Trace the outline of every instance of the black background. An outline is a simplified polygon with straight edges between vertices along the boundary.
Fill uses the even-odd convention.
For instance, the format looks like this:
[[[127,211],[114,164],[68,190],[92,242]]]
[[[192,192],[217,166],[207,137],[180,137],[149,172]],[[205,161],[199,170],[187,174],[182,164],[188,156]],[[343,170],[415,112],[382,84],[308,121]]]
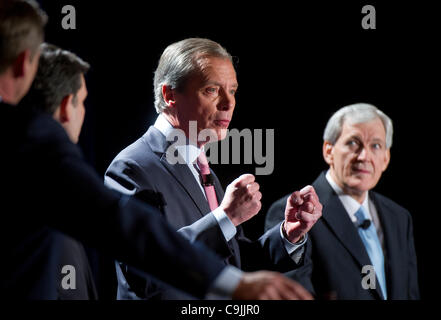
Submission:
[[[429,300],[435,297],[437,270],[439,212],[435,188],[439,170],[437,120],[439,81],[439,52],[436,48],[438,38],[436,9],[420,2],[411,3],[343,2],[298,4],[293,1],[182,2],[178,4],[167,1],[150,5],[145,1],[52,1],[39,1],[49,16],[45,40],[76,53],[93,66],[86,77],[89,95],[86,101],[86,116],[80,143],[87,159],[101,176],[117,153],[144,133],[157,117],[153,105],[153,74],[162,51],[171,43],[190,37],[207,37],[220,43],[235,57],[239,84],[236,109],[229,128],[275,128],[275,170],[270,176],[257,176],[263,195],[261,213],[245,224],[247,235],[254,239],[262,232],[265,213],[273,202],[291,192],[313,182],[320,172],[327,168],[321,152],[323,130],[329,117],[342,106],[358,102],[372,103],[389,115],[395,123],[391,162],[376,189],[410,210],[413,217],[422,297]],[[254,173],[254,166],[230,165],[212,165],[224,186],[243,173]],[[376,10],[376,30],[363,30],[361,8],[366,4],[373,4]],[[76,12],[76,30],[64,30],[61,25],[63,5],[74,5]]]

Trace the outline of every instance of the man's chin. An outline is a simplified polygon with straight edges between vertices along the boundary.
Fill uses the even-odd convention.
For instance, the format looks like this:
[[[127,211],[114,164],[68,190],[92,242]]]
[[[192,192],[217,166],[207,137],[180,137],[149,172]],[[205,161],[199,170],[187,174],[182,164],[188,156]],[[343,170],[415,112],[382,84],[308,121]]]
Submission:
[[[375,185],[372,181],[365,179],[356,178],[352,178],[347,184],[348,189],[349,188],[354,192],[361,194],[372,189]]]

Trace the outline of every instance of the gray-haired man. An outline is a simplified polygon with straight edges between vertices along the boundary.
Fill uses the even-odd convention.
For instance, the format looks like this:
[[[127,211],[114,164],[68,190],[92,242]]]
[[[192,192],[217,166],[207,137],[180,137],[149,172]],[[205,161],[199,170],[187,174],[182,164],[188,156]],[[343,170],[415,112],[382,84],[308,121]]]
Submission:
[[[222,257],[225,263],[247,270],[266,268],[283,272],[301,265],[307,232],[321,215],[321,205],[314,190],[310,186],[292,194],[285,220],[261,237],[259,241],[253,242],[244,236],[241,224],[259,213],[261,207],[259,186],[251,174],[242,175],[232,182],[224,192],[214,172],[209,170],[203,147],[207,142],[205,132],[212,141],[224,140],[236,105],[235,95],[238,88],[238,84],[231,56],[221,45],[209,39],[189,38],[169,45],[162,54],[154,77],[155,106],[159,115],[154,125],[139,139],[119,153],[109,166],[105,178],[106,185],[118,191],[146,199],[157,198],[164,216],[170,224],[192,240],[200,240]],[[126,292],[120,297],[131,297],[129,285],[142,298],[159,297],[177,299],[176,293],[157,289],[153,286],[136,285],[134,281],[126,280],[117,265],[120,292]],[[178,154],[178,163],[169,162],[169,154]],[[178,140],[175,144],[173,138],[179,133]],[[131,277],[130,272],[126,272],[127,277]]]
[[[324,133],[323,156],[329,167],[328,172],[323,172],[313,184],[324,207],[323,218],[310,231],[310,245],[313,250],[307,250],[307,260],[312,259],[312,264],[304,264],[309,268],[293,271],[293,277],[302,283],[320,298],[333,297],[339,299],[419,299],[416,256],[413,239],[412,220],[408,211],[391,200],[373,191],[389,163],[393,129],[391,119],[377,108],[368,104],[360,103],[344,107],[336,112],[329,120]],[[266,228],[270,228],[283,217],[285,197],[275,202],[268,213],[266,220]]]

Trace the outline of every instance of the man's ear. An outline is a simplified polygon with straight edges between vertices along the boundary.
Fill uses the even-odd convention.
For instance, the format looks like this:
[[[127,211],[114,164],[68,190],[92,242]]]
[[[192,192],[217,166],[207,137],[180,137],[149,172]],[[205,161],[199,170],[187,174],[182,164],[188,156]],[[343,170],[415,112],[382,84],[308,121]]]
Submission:
[[[324,159],[326,163],[330,166],[331,166],[334,160],[333,157],[333,151],[334,145],[332,144],[328,141],[324,141],[322,150]]]
[[[30,62],[31,56],[31,51],[30,49],[26,49],[19,54],[13,63],[13,75],[16,79],[17,78],[23,77],[26,73]]]
[[[174,107],[175,103],[175,94],[173,89],[168,85],[163,85],[162,88],[162,95],[164,100],[168,107]]]
[[[382,171],[384,172],[388,166],[390,162],[390,148],[386,150],[385,156],[383,164],[383,169]]]
[[[70,121],[72,113],[73,103],[72,104],[73,94],[69,94],[62,99],[59,109],[59,119],[58,119],[61,124],[63,124]]]

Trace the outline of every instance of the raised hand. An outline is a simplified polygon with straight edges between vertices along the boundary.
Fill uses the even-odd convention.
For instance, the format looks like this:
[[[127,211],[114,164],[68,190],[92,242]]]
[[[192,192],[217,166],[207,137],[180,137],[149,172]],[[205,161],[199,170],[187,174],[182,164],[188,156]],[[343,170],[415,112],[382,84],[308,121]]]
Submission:
[[[226,189],[224,199],[220,205],[235,226],[237,226],[255,216],[261,208],[261,201],[262,195],[259,190],[259,184],[255,181],[255,177],[251,174],[243,174],[232,182]]]
[[[283,229],[284,234],[290,242],[295,243],[299,241],[312,227],[322,215],[322,206],[316,193],[312,186],[305,186],[302,190],[293,192],[287,200],[285,211],[285,219]]]

